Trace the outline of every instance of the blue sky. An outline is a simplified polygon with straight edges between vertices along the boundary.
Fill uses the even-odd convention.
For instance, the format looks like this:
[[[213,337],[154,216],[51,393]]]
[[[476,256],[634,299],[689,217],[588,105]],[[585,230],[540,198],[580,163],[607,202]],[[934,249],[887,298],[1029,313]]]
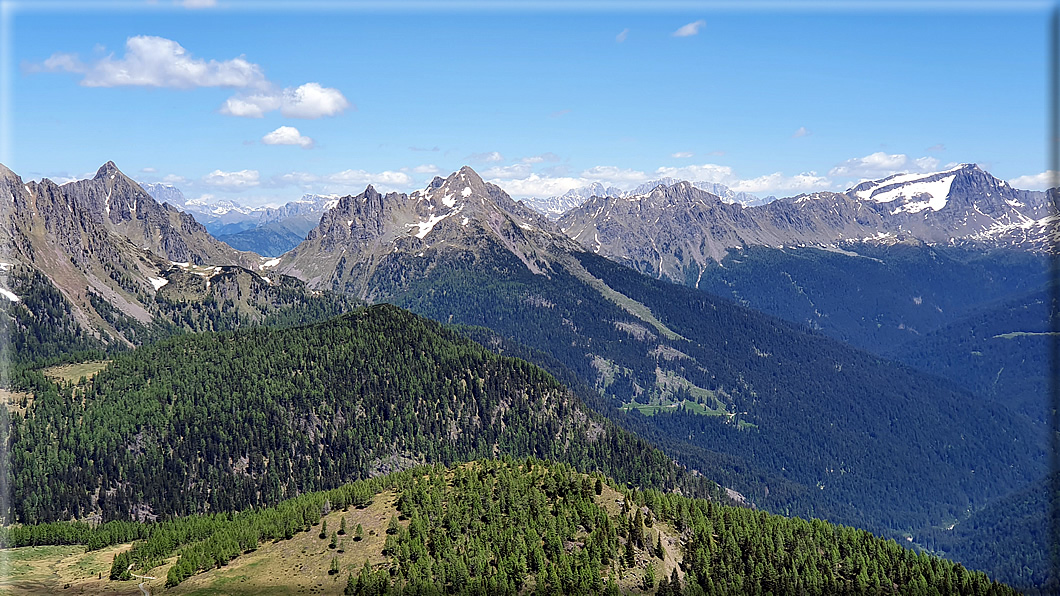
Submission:
[[[1,161],[25,178],[64,180],[87,176],[109,159],[138,181],[170,181],[192,198],[230,199],[245,204],[282,203],[306,193],[357,193],[369,182],[384,189],[412,190],[467,163],[515,196],[550,196],[593,181],[625,188],[663,176],[712,181],[764,196],[847,188],[858,180],[909,171],[932,171],[971,161],[1022,188],[1043,188],[1046,166],[1048,4],[935,4],[928,10],[899,5],[754,5],[749,9],[710,3],[682,3],[660,10],[648,4],[581,4],[577,10],[551,5],[445,4],[400,8],[341,2],[307,5],[215,0],[94,3],[5,3],[6,111]]]

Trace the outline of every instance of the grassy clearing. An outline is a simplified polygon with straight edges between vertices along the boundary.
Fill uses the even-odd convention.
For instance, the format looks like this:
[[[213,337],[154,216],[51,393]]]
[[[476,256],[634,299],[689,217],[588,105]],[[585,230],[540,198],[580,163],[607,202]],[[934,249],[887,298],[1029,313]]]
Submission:
[[[711,409],[702,404],[694,402],[690,400],[684,400],[681,402],[675,403],[641,404],[633,402],[625,404],[618,409],[624,411],[629,411],[635,409],[639,410],[643,414],[649,416],[653,415],[659,412],[671,412],[676,411],[683,406],[693,413],[698,415],[717,416],[729,415],[724,409]]]
[[[111,362],[106,360],[104,361],[91,361],[73,364],[60,365],[46,368],[41,371],[47,377],[60,382],[64,382],[77,383],[83,377],[90,379],[105,368]]]
[[[218,596],[224,594],[259,594],[263,595],[312,594],[342,595],[349,573],[356,575],[366,560],[372,566],[386,561],[382,553],[386,537],[385,531],[390,518],[398,513],[395,504],[397,493],[385,492],[377,496],[370,505],[362,509],[351,508],[347,511],[334,511],[322,518],[327,524],[327,538],[319,539],[320,525],[315,526],[310,532],[299,533],[289,540],[262,544],[256,551],[240,556],[224,567],[192,576],[174,588],[167,589],[164,593],[200,596]],[[345,552],[341,553],[329,548],[331,532],[338,530],[343,516],[346,520],[347,535],[337,537]],[[339,574],[329,575],[328,571],[333,558],[338,558],[340,569]],[[358,542],[353,539],[357,524],[363,525],[364,539]],[[163,567],[152,571],[151,575],[164,578]]]
[[[0,389],[0,403],[7,408],[10,413],[18,413],[24,415],[26,410],[32,403],[33,399],[33,395],[29,393],[12,391],[5,389]],[[26,403],[26,407],[21,407],[24,399]]]
[[[74,594],[131,594],[140,592],[133,583],[109,581],[108,576],[115,553],[132,545],[126,544],[86,553],[84,546],[55,546],[29,547],[0,550],[0,595],[18,596],[53,593]]]

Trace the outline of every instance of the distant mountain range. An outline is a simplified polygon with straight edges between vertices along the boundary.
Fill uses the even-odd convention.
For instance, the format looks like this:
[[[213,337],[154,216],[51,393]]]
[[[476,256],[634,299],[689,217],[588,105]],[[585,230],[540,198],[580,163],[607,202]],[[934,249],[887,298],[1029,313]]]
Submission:
[[[278,207],[248,207],[229,200],[212,201],[199,199],[186,200],[182,192],[174,186],[160,183],[141,183],[142,187],[159,202],[167,202],[176,207],[191,214],[198,221],[216,238],[239,250],[250,251],[265,256],[278,256],[295,247],[318,222],[321,214],[337,204],[338,195],[322,195],[306,194],[299,199]]]
[[[1046,248],[1055,237],[1055,229],[1049,225],[1050,203],[1045,192],[1017,190],[970,163],[935,174],[896,175],[878,181],[864,182],[843,193],[820,192],[772,201],[764,205],[747,207],[726,201],[687,182],[657,187],[648,193],[593,198],[565,214],[557,221],[565,233],[597,253],[622,262],[646,274],[696,286],[706,266],[722,260],[729,250],[747,246],[834,246],[850,241],[896,242],[912,238],[934,244],[974,244],[988,249],[1005,246]]]
[[[671,186],[681,181],[674,178],[666,177],[644,183],[630,190],[625,191],[615,187],[607,187],[596,181],[589,185],[573,189],[561,195],[544,198],[530,197],[521,201],[554,220],[565,213],[581,205],[593,197],[621,197],[634,196],[648,193],[660,186]],[[742,204],[748,206],[764,204],[776,199],[772,196],[762,198],[749,193],[734,191],[722,184],[702,181],[690,182],[695,187],[714,194],[726,202]]]

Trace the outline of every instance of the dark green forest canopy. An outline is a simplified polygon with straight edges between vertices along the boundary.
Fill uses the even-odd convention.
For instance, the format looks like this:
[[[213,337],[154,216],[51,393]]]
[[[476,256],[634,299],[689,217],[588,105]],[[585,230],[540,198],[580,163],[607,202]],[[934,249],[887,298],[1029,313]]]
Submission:
[[[59,386],[36,376],[35,401],[24,419],[16,415],[12,423],[13,519],[31,524],[101,512],[104,520],[245,509],[422,462],[450,463],[499,454],[551,458],[642,486],[679,487],[687,493],[721,498],[716,485],[681,468],[647,442],[593,414],[550,375],[524,361],[498,356],[439,325],[387,304],[362,309],[325,323],[286,329],[264,328],[180,336],[115,356],[110,366],[81,386]]]
[[[396,495],[396,516],[391,519],[382,553],[386,561],[348,575],[346,594],[421,593],[616,593],[620,590],[664,594],[1012,594],[1016,592],[958,564],[913,551],[862,530],[777,515],[654,490],[630,490],[598,474],[584,475],[566,465],[526,458],[477,461],[454,468],[424,466],[286,500],[274,506],[240,513],[184,517],[161,523],[112,522],[100,525],[57,523],[7,529],[0,534],[2,545],[85,544],[91,550],[136,539],[132,548],[115,556],[111,579],[128,579],[129,566],[149,571],[178,555],[167,576],[167,585],[175,585],[194,574],[218,568],[267,541],[282,541],[304,531],[328,537],[320,519],[325,513],[368,505],[386,490]]]
[[[650,342],[633,336],[623,328],[648,325],[581,280],[559,268],[546,276],[533,274],[499,248],[466,258],[456,255],[420,260],[388,255],[371,283],[394,292],[394,303],[437,320],[490,328],[499,335],[548,357],[533,359],[568,381],[570,372],[584,385],[602,390],[591,406],[662,447],[675,459],[748,496],[759,506],[774,511],[858,525],[893,537],[944,522],[1039,477],[1047,467],[1043,426],[937,378],[700,291],[655,280],[594,254],[575,255],[592,275],[641,305],[682,337],[671,339],[649,328]],[[702,388],[727,396],[731,416],[703,416],[681,409],[648,417],[615,412],[638,388],[651,387],[661,375],[678,375]],[[600,358],[612,363],[613,381],[601,387]]]

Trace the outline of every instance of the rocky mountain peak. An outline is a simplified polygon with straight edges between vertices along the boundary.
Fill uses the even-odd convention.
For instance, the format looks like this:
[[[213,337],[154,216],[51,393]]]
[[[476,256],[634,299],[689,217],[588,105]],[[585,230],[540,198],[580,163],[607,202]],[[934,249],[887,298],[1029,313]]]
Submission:
[[[100,180],[105,178],[110,175],[114,175],[121,174],[121,172],[113,161],[108,161],[98,169],[94,177],[95,180]]]
[[[0,163],[0,180],[16,181],[20,181],[20,178],[12,171],[4,165]]]

